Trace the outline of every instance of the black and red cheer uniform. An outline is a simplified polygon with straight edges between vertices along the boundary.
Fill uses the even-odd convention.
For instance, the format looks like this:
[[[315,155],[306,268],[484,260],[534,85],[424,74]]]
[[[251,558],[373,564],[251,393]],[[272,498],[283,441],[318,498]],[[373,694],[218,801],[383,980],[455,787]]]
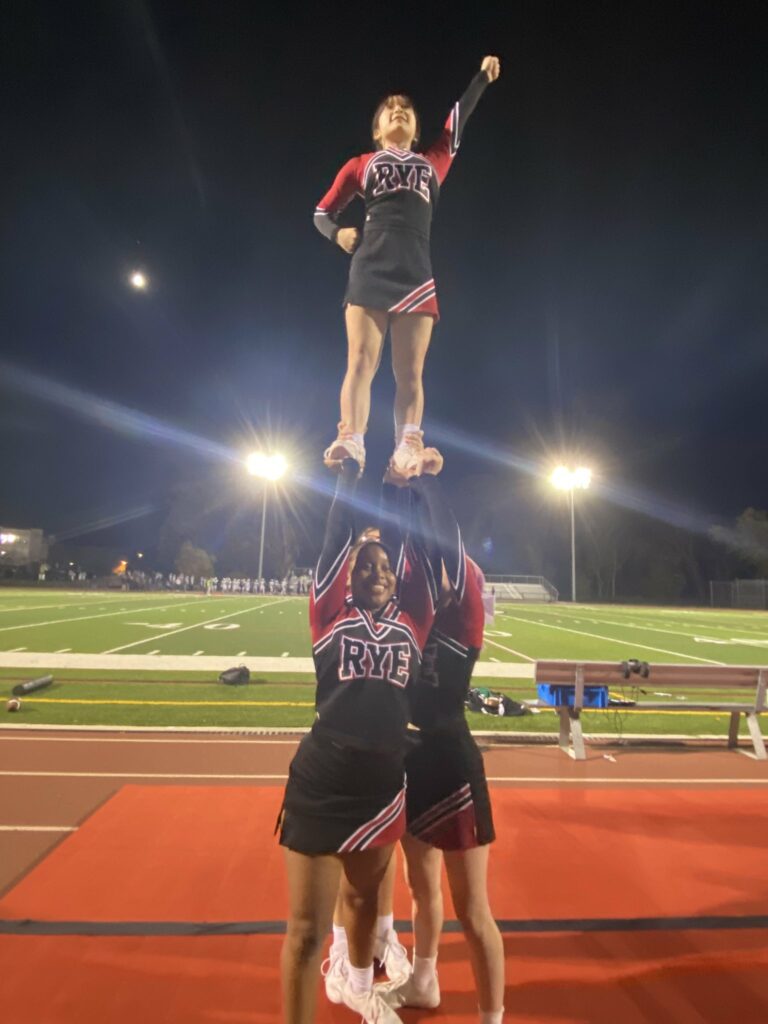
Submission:
[[[420,840],[443,850],[462,850],[489,843],[495,838],[491,807],[483,760],[466,720],[464,705],[475,663],[483,643],[484,612],[480,584],[466,555],[459,535],[458,543],[442,544],[440,549],[455,600],[439,609],[422,658],[422,668],[418,684],[410,689],[411,722],[419,728],[420,744],[410,750],[406,759],[407,787],[407,831]],[[455,536],[458,527],[452,517],[441,523],[446,511],[435,509],[434,531],[438,537]]]
[[[344,460],[310,597],[310,619],[317,684],[316,699],[317,717],[310,733],[304,738],[292,762],[286,788],[280,842],[305,854],[349,853],[389,844],[400,838],[405,828],[405,760],[409,706],[405,690],[420,670],[421,654],[435,615],[436,587],[432,571],[418,545],[409,549],[410,574],[384,608],[372,613],[356,606],[348,592],[349,559],[354,537],[352,500],[359,466],[352,460]],[[403,564],[404,539],[400,540],[398,551],[387,544],[393,568]]]
[[[424,313],[439,317],[430,253],[430,228],[441,187],[459,147],[465,125],[488,83],[485,73],[481,71],[475,75],[461,99],[453,106],[438,141],[423,154],[391,147],[351,158],[340,170],[331,188],[315,209],[314,222],[320,232],[334,242],[339,229],[338,215],[357,194],[365,201],[365,219],[361,241],[352,258],[344,302],[390,313]]]

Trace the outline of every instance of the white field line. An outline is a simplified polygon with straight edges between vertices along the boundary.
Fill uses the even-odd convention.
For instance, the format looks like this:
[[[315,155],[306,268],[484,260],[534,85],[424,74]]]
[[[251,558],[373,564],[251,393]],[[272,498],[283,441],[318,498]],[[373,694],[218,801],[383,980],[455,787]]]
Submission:
[[[214,744],[218,742],[224,745],[252,745],[256,743],[263,745],[297,745],[297,738],[274,739],[258,736],[244,739],[225,737],[218,740],[204,735],[185,737],[154,735],[141,736],[53,735],[31,735],[0,733],[0,741],[18,741],[28,743],[36,741],[48,743],[58,742],[63,743],[120,743],[157,745],[162,744]],[[309,729],[286,730],[281,731],[305,734]],[[125,731],[142,731],[137,727],[127,726]],[[207,733],[214,731],[211,727],[204,727]],[[118,727],[100,727],[99,728],[115,729]],[[37,728],[53,728],[41,726]],[[82,728],[97,728],[88,726]]]
[[[622,628],[658,632],[676,636],[680,636],[689,639],[695,639],[698,634],[669,629],[638,623],[623,622],[598,618],[594,618],[585,620],[601,625],[612,625]],[[748,646],[752,645],[755,642],[747,638],[742,639],[738,637],[735,641],[732,637],[729,643],[736,645],[740,642]],[[708,625],[709,626],[702,626],[703,631],[716,628]],[[730,632],[738,631],[728,627],[720,627],[719,628],[726,629]],[[764,634],[764,630],[752,630],[752,632],[759,632]]]
[[[522,653],[496,641],[491,639],[486,636],[484,639],[484,645],[490,644],[491,645],[506,651],[522,658],[527,662],[535,662],[536,659],[530,657]]]
[[[244,664],[254,673],[263,672],[285,674],[314,674],[314,663],[311,657],[244,657],[229,654],[215,655],[165,655],[96,653],[92,654],[37,652],[13,653],[0,651],[0,667],[5,668],[60,670],[69,669],[188,672],[219,672],[232,666],[234,661]],[[476,664],[473,679],[534,679],[534,665],[508,662],[496,663],[483,661]]]
[[[71,608],[73,602],[69,602],[52,604],[47,604],[43,603],[30,605],[22,605],[8,608],[4,607],[0,603],[0,614],[11,612],[31,610],[40,611],[48,611],[59,608]]]
[[[569,778],[553,775],[549,776],[489,776],[487,781],[491,783],[550,783],[558,785],[569,784],[584,786],[594,784],[682,785],[686,786],[697,785],[768,785],[768,778],[685,778],[585,777]],[[288,778],[287,773],[274,774],[226,773],[132,773],[19,771],[19,772],[0,771],[0,776],[60,778],[142,779],[211,780],[283,781]]]
[[[708,664],[723,666],[724,662],[685,654],[681,652],[659,648],[629,640],[618,639],[571,628],[524,618],[507,614],[506,617],[535,626],[572,633],[581,636],[599,639],[626,648],[630,646],[644,650],[649,650]]]
[[[253,605],[241,610],[197,623],[159,634],[153,637],[143,639],[102,652],[104,654],[113,654],[133,647],[152,642],[193,629],[201,628],[216,622],[252,612],[268,606],[272,606],[288,599],[284,598],[270,603],[271,604]]]
[[[159,606],[155,605],[137,609],[135,608],[92,615],[80,616],[61,619],[15,625],[16,626],[6,626],[0,627],[0,631],[18,630],[28,628],[35,628],[57,624],[79,621],[83,621],[106,617],[110,617],[123,614],[136,614],[145,611],[160,611],[175,605],[167,605]],[[200,599],[184,603],[187,604],[198,604]],[[174,606],[179,607],[178,603]]]
[[[253,672],[265,672],[287,674],[314,674],[314,664],[312,658],[251,657],[244,659],[225,653],[221,655],[168,655],[143,653],[127,654],[92,654],[37,652],[15,653],[0,652],[0,668],[43,669],[50,671],[69,669],[81,669],[110,671],[219,672],[233,666],[233,662],[244,663]]]

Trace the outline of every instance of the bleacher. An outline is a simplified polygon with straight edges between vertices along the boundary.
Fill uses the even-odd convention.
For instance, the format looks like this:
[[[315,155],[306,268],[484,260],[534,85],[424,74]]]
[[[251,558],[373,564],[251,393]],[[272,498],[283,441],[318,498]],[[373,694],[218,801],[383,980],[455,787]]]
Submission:
[[[543,577],[535,576],[486,576],[485,593],[494,596],[497,601],[516,601],[536,603],[550,603],[558,600],[558,590]]]

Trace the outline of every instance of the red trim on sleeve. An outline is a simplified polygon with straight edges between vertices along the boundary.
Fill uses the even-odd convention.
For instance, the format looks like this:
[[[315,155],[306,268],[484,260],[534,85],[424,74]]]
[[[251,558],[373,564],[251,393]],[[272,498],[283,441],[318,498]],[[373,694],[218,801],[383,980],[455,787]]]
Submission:
[[[331,187],[316,208],[316,212],[332,214],[341,212],[361,189],[362,176],[361,171],[364,166],[364,158],[354,157],[345,164],[338,173]]]

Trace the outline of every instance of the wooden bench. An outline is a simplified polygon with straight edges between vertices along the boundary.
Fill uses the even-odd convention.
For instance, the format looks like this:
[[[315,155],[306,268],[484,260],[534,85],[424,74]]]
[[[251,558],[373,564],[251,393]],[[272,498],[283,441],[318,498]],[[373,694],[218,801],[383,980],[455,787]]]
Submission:
[[[536,661],[535,682],[574,688],[573,704],[556,704],[560,722],[560,747],[575,759],[585,760],[585,750],[580,716],[584,705],[584,686],[607,687],[609,692],[629,687],[634,690],[661,691],[680,689],[701,690],[740,691],[743,699],[730,701],[704,699],[694,702],[644,700],[641,694],[632,705],[620,705],[616,710],[627,711],[702,710],[731,713],[727,746],[738,749],[739,716],[745,715],[756,760],[766,760],[766,750],[757,715],[766,710],[766,688],[768,684],[768,667],[750,666],[706,666],[675,664],[650,664],[634,660],[626,662],[581,662],[561,660]],[[754,693],[747,700],[747,693]]]

